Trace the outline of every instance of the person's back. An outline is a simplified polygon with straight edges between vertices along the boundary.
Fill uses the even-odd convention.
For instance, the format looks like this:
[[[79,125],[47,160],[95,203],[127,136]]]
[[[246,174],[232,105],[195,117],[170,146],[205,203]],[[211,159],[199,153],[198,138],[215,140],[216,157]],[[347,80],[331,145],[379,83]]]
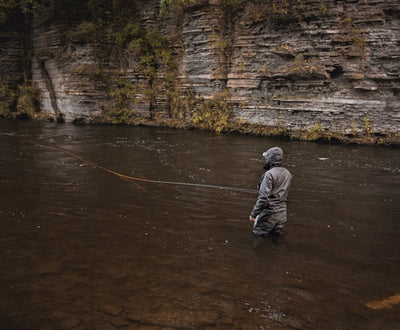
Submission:
[[[263,154],[265,160],[265,164],[264,168],[267,170],[263,175],[259,184],[259,195],[250,216],[250,220],[254,222],[253,231],[256,236],[265,236],[272,232],[281,233],[287,220],[286,209],[287,211],[286,202],[291,182],[292,176],[290,172],[282,166],[283,151],[277,147],[273,147]]]
[[[291,174],[286,168],[282,167],[273,167],[265,173],[267,184],[267,192],[269,192],[268,198],[268,203],[266,208],[269,213],[275,213],[286,210],[286,201],[287,199],[291,181]],[[268,189],[268,182],[269,180],[269,185],[273,188],[269,191]]]

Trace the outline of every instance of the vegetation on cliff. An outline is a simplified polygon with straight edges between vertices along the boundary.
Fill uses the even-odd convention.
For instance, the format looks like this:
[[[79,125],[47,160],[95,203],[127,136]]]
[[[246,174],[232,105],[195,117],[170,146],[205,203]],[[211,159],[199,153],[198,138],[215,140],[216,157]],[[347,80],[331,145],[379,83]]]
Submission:
[[[119,80],[115,89],[111,90],[110,94],[113,98],[115,107],[111,112],[113,122],[122,123],[129,123],[129,111],[134,115],[129,103],[134,102],[135,95],[141,92],[149,99],[149,116],[152,121],[155,116],[155,105],[157,96],[162,87],[158,77],[160,69],[165,73],[163,81],[167,88],[168,93],[172,87],[172,79],[173,65],[172,56],[166,39],[159,32],[152,30],[145,30],[139,22],[134,22],[130,21],[114,34],[116,43],[123,51],[128,62],[132,60],[134,71],[144,77],[144,83],[133,86],[131,83]]]
[[[18,85],[16,90],[11,89],[4,84],[0,84],[0,117],[19,118],[25,119],[28,118],[36,118],[40,111],[40,90],[35,87],[31,85]]]
[[[304,9],[303,0],[254,0],[250,1],[244,0],[221,0],[216,2],[223,6],[226,10],[233,11],[239,10],[243,12],[244,8],[247,12],[247,16],[253,20],[251,21],[259,21],[267,18],[265,17],[281,19],[292,18],[301,15],[307,14],[301,11]],[[203,5],[208,2],[202,0],[160,0],[160,11],[162,15],[187,8],[188,7],[196,5]],[[320,14],[323,15],[327,10],[324,0],[319,2]],[[275,16],[268,16],[272,14]]]

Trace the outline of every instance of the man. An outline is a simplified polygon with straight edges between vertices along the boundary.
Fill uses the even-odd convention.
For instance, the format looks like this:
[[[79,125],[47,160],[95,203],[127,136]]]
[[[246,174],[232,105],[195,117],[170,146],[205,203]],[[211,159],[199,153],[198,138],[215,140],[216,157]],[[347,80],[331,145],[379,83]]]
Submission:
[[[276,233],[281,234],[287,219],[286,208],[286,202],[291,183],[292,175],[286,168],[282,167],[283,151],[278,147],[273,147],[262,154],[265,160],[264,168],[267,171],[262,175],[261,180],[258,185],[259,195],[257,200],[249,217],[250,221],[254,221],[253,232],[256,236],[266,236],[272,233]]]

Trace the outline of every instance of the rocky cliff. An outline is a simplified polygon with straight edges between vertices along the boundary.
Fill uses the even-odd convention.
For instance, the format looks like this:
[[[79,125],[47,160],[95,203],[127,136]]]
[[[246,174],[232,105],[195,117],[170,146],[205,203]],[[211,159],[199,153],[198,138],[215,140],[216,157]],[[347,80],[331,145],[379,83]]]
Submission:
[[[41,116],[77,122],[123,122],[134,123],[156,121],[162,124],[179,126],[183,123],[218,130],[247,130],[270,134],[298,134],[311,138],[315,136],[346,136],[367,135],[399,137],[400,127],[399,69],[400,45],[400,5],[399,1],[367,0],[220,1],[214,0],[198,2],[162,16],[160,14],[159,0],[137,1],[130,23],[115,23],[110,12],[107,23],[100,30],[84,20],[68,25],[58,24],[44,25],[34,21],[29,34],[32,49],[31,68],[32,81],[41,91]],[[1,73],[11,79],[21,74],[23,38],[17,33],[0,34]],[[14,55],[9,56],[11,48]]]

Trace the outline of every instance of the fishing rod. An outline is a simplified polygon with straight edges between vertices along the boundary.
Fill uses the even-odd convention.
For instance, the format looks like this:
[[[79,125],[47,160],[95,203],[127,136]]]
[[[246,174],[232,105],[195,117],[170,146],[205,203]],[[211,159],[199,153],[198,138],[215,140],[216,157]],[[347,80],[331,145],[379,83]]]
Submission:
[[[135,177],[123,174],[107,168],[91,161],[67,149],[62,148],[57,146],[38,144],[46,147],[50,147],[60,151],[82,161],[87,164],[100,169],[117,176],[123,179],[128,180],[143,182],[180,186],[185,186],[214,189],[232,191],[248,193],[257,193],[257,190],[237,187],[233,187],[227,186],[206,184],[194,183],[182,182],[168,181],[158,180],[143,178]]]

